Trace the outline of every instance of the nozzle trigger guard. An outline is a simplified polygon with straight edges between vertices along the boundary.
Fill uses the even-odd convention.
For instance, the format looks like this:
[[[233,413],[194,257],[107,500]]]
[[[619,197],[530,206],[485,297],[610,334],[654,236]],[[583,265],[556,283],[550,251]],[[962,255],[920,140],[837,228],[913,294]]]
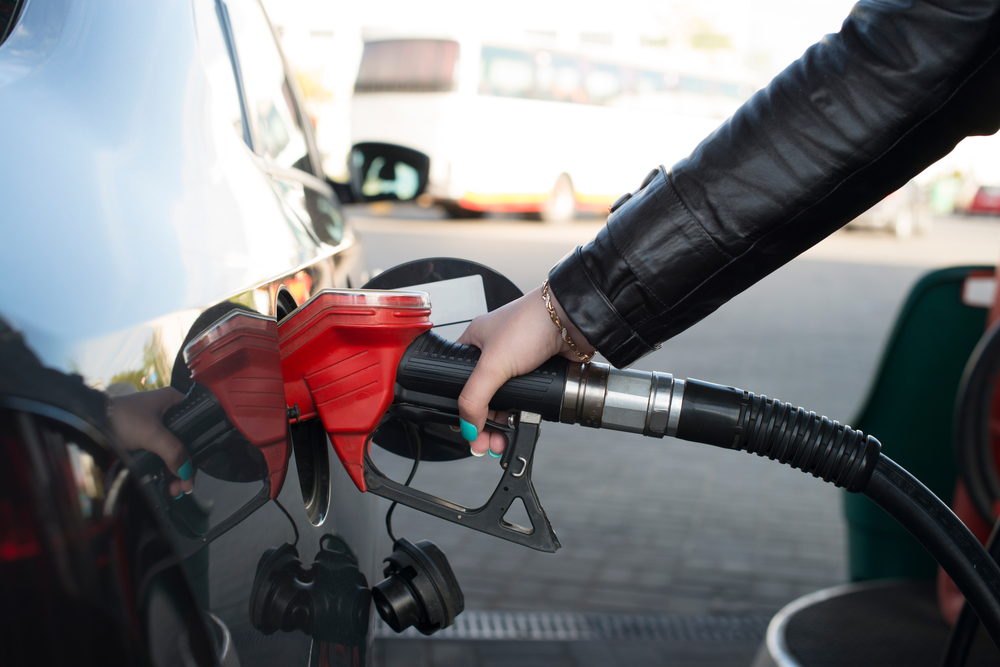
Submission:
[[[539,436],[541,417],[535,413],[521,412],[514,427],[488,421],[489,426],[505,433],[509,442],[500,463],[504,473],[488,501],[479,508],[469,508],[401,484],[388,478],[375,466],[366,450],[364,458],[365,481],[369,492],[448,521],[544,552],[555,552],[561,545],[539,501],[531,480],[531,472],[534,449]],[[396,404],[386,413],[386,419],[404,419],[412,421],[437,421],[450,424],[455,422],[455,414],[412,405]],[[525,527],[506,521],[505,516],[515,498],[521,498],[531,526]]]

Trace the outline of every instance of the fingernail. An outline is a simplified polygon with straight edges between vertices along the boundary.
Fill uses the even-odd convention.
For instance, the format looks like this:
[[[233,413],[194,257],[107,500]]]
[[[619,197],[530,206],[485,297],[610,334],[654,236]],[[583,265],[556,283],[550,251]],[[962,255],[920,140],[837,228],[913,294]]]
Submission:
[[[178,471],[178,477],[183,481],[187,481],[192,478],[193,472],[193,467],[191,461],[189,460],[180,467]]]
[[[502,458],[502,454],[500,453],[495,453],[491,448],[488,452],[490,456],[497,459]]]
[[[183,491],[176,496],[175,495],[174,500],[178,500],[182,498],[184,495]]]
[[[473,457],[480,457],[484,456],[485,452],[477,452],[470,446],[470,451]]]
[[[470,442],[476,440],[478,433],[477,428],[472,424],[460,418],[460,429],[463,438]]]
[[[193,493],[193,488],[190,489],[183,492],[184,495],[189,495]]]

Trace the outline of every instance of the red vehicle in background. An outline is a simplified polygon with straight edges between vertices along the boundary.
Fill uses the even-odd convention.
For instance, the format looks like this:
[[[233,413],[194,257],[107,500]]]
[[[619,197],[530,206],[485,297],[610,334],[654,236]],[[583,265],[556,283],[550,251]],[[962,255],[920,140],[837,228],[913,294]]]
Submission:
[[[967,206],[962,208],[961,212],[968,214],[979,215],[1000,215],[1000,186],[980,186],[976,191],[971,201]]]

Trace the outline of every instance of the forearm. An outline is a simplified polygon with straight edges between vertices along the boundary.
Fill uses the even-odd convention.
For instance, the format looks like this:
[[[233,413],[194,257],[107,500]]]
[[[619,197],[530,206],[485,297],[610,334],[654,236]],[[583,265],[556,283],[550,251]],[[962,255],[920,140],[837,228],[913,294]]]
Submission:
[[[648,186],[618,208],[595,239],[560,262],[549,274],[553,292],[582,335],[617,366],[626,365],[709,314],[723,303],[837,229],[952,149],[965,135],[994,133],[1000,124],[1000,21],[995,1],[962,4],[960,12],[919,2],[906,11],[874,3],[859,3],[839,34],[826,38],[778,76],[669,173],[661,169]]]

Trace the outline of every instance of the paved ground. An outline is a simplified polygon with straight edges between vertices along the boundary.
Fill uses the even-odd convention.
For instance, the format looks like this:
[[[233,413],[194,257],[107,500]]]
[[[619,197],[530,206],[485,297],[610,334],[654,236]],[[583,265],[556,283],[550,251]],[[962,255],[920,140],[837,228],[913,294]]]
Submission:
[[[845,581],[845,525],[838,490],[801,473],[755,457],[672,440],[661,441],[545,423],[536,458],[534,484],[564,547],[555,554],[538,553],[404,509],[396,511],[396,534],[436,541],[450,557],[470,610],[767,615],[804,593]],[[787,400],[848,423],[862,399],[883,339],[909,286],[930,266],[994,263],[1000,251],[1000,224],[991,220],[940,220],[930,238],[900,240],[872,233],[840,233],[758,284],[636,366],[728,384]],[[557,229],[516,221],[454,222],[357,218],[372,267],[383,268],[424,256],[460,256],[492,265],[527,290],[539,283],[551,264],[598,229],[595,221]],[[490,642],[393,639],[378,642],[376,664],[426,665],[561,664],[749,664],[755,643]],[[500,471],[489,458],[422,465],[413,485],[459,502],[481,504],[494,485]],[[379,465],[404,478],[408,465],[385,454]]]
[[[372,663],[378,667],[520,667],[633,667],[651,665],[668,665],[672,667],[714,667],[747,666],[752,662],[758,648],[756,643],[709,644],[705,643],[621,642],[537,642],[528,643],[487,641],[465,641],[457,642],[395,639],[376,642]]]

